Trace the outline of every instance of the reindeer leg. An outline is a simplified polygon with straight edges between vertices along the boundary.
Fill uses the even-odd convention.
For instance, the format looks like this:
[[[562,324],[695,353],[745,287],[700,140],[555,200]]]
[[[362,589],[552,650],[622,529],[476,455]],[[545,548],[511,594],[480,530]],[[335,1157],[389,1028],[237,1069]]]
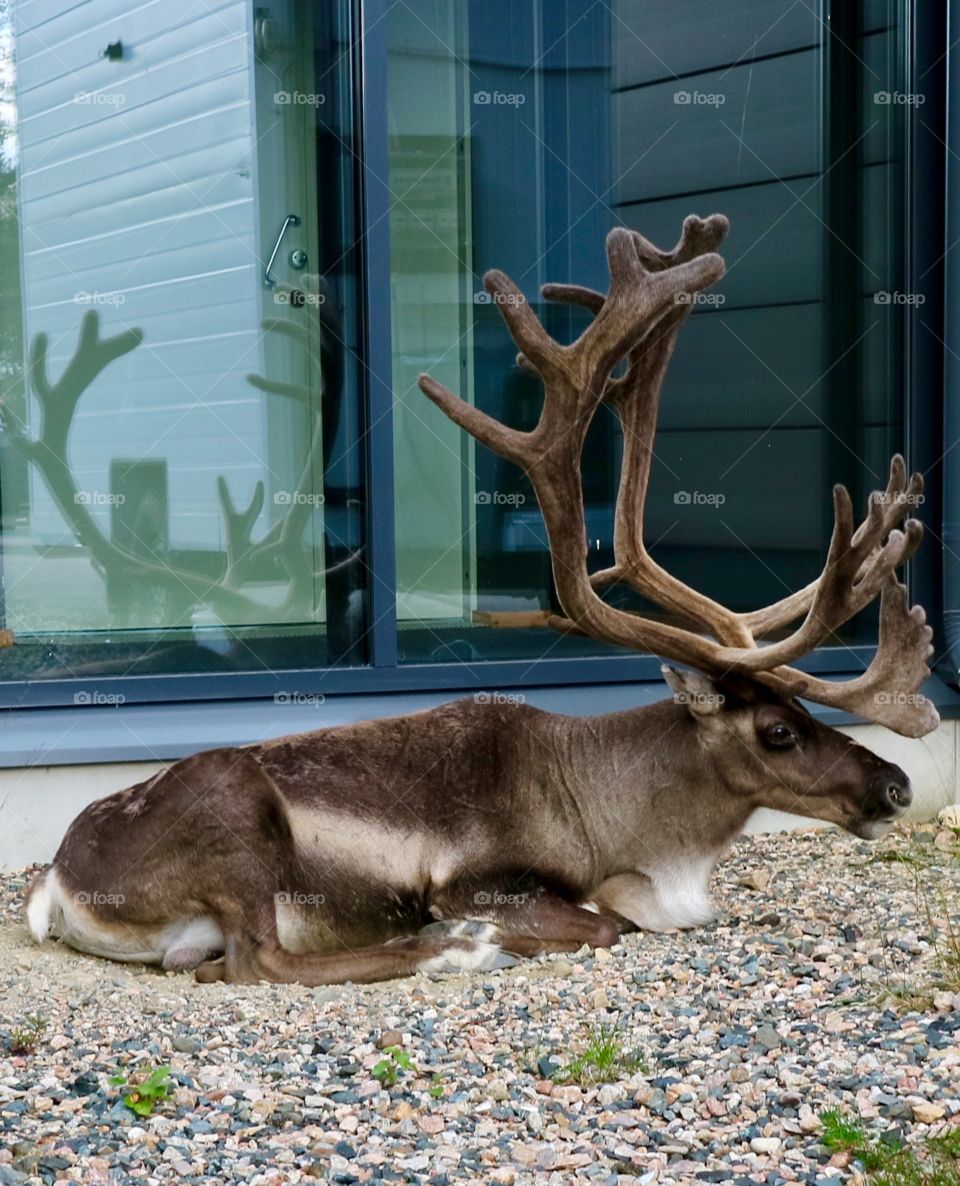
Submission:
[[[225,970],[226,966],[224,956],[215,959],[203,961],[195,967],[195,978],[198,983],[211,983],[226,980]]]
[[[478,891],[474,881],[462,881],[433,894],[429,906],[441,919],[414,936],[365,947],[331,953],[293,954],[279,944],[272,902],[244,917],[226,910],[217,913],[225,941],[224,958],[199,964],[195,977],[201,982],[255,983],[262,980],[311,986],[348,982],[369,983],[425,972],[485,971],[512,966],[515,956],[531,956],[546,952],[574,951],[585,945],[606,947],[617,942],[621,933],[631,927],[627,920],[582,908],[541,886],[524,893],[510,889],[489,893]]]
[[[292,954],[278,944],[261,944],[245,954],[242,964],[232,963],[229,958],[202,963],[196,970],[196,980],[205,983],[223,979],[229,983],[254,983],[264,980],[276,983],[298,983],[308,987],[330,984],[378,982],[414,974],[419,971],[440,972],[487,970],[509,966],[516,961],[504,956],[496,944],[477,937],[438,937],[419,935],[336,954]]]
[[[418,935],[341,954],[327,955],[293,955],[281,947],[262,951],[259,956],[260,966],[266,970],[265,978],[280,982],[294,981],[309,986],[347,982],[369,983],[411,975],[419,971],[449,973],[471,971],[486,971],[509,966],[517,961],[503,955],[496,943],[481,937],[437,937]],[[495,929],[488,928],[492,939]]]
[[[566,952],[578,950],[582,946],[610,946],[618,942],[621,934],[633,928],[626,919],[584,908],[541,886],[529,891],[477,889],[475,881],[455,883],[435,893],[429,904],[431,911],[442,920],[425,928],[421,933],[456,935],[476,921],[490,923],[496,928],[497,940],[507,952],[520,956],[530,956],[548,952]],[[462,919],[469,922],[446,921]]]
[[[277,983],[299,983],[309,987],[327,984],[376,982],[414,974],[419,971],[436,972],[483,971],[510,966],[516,961],[501,952],[496,942],[496,928],[486,925],[482,930],[441,936],[423,934],[390,940],[384,943],[329,953],[293,953],[281,946],[277,933],[272,901],[259,910],[250,910],[245,918],[225,910],[218,915],[225,942],[224,957],[199,964],[195,974],[198,982],[256,983],[264,980]]]

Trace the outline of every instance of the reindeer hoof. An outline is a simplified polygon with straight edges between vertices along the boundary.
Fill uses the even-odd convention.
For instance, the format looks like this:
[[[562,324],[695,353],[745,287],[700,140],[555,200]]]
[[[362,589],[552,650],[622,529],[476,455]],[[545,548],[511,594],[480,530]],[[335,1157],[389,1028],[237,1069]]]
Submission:
[[[207,960],[200,963],[195,967],[195,978],[198,983],[214,983],[225,979],[225,959],[221,957],[214,960]]]
[[[163,970],[180,972],[193,970],[204,961],[207,954],[205,950],[195,947],[182,947],[167,951],[162,962]]]
[[[476,919],[465,919],[461,920],[441,920],[430,923],[421,928],[419,934],[442,939],[465,938],[488,943],[497,943],[499,935],[499,928],[493,923]]]
[[[441,952],[437,955],[422,962],[417,970],[432,974],[454,974],[468,972],[500,970],[511,967],[520,962],[519,958],[503,950],[495,943],[485,942],[472,939],[456,939],[444,942]]]

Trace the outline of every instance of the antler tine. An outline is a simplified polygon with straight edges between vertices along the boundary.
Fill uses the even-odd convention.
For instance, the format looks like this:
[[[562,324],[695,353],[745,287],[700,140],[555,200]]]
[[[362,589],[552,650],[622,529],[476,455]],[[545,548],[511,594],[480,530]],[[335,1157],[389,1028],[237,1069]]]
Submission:
[[[910,507],[920,503],[925,481],[920,473],[914,473],[908,481],[904,458],[897,453],[891,460],[889,477],[885,491],[873,491],[868,500],[867,516],[853,533],[850,542],[856,549],[862,567],[856,578],[861,579],[878,558],[880,546],[902,521]],[[813,604],[821,578],[816,579],[804,588],[769,606],[740,615],[740,619],[756,639],[765,637],[807,613]]]
[[[454,422],[491,450],[525,468],[532,462],[532,433],[522,432],[505,426],[479,409],[468,403],[426,373],[418,375],[418,384],[423,393]]]
[[[786,638],[746,653],[728,652],[730,667],[743,672],[767,671],[793,661],[814,649],[880,594],[888,577],[915,554],[922,540],[923,528],[917,520],[907,520],[902,531],[893,529],[865,571],[861,572],[864,559],[874,550],[871,539],[866,533],[857,545],[853,544],[853,512],[849,494],[844,486],[834,486],[835,524],[826,563],[816,586],[811,605],[801,625]]]
[[[606,297],[598,291],[584,286],[569,284],[546,283],[541,286],[541,295],[547,300],[586,308],[596,315],[602,310]]]
[[[136,348],[144,340],[141,329],[129,329],[108,338],[99,337],[99,312],[89,309],[83,317],[77,348],[56,383],[51,384],[47,374],[48,336],[38,332],[32,343],[30,365],[30,380],[43,414],[38,439],[39,443],[55,452],[66,438],[76,406],[83,392],[109,363]]]
[[[668,252],[661,251],[637,231],[633,232],[634,242],[639,258],[646,268],[651,271],[663,270],[716,250],[729,231],[729,221],[724,215],[714,214],[705,219],[692,215],[685,217],[680,238],[674,248]]]
[[[638,250],[636,233],[623,228],[614,228],[607,237],[607,255],[611,278],[610,289],[602,307],[592,323],[567,351],[576,353],[587,364],[587,374],[595,382],[598,377],[603,379],[591,394],[598,400],[603,398],[605,381],[617,362],[632,351],[681,294],[691,294],[710,286],[722,277],[725,267],[722,257],[712,252],[694,256],[655,270],[648,270]]]
[[[650,272],[662,271],[716,250],[729,231],[729,221],[724,215],[714,214],[705,219],[690,214],[684,221],[681,236],[674,248],[667,252],[658,249],[636,230],[631,232],[638,258],[643,266]],[[603,293],[581,285],[548,283],[541,287],[542,297],[551,301],[584,307],[596,314],[600,312],[606,299]]]
[[[927,661],[933,653],[932,632],[921,606],[910,607],[905,586],[889,573],[881,591],[878,646],[872,662],[862,675],[852,680],[833,682],[787,668],[757,676],[760,681],[781,694],[799,696],[864,717],[908,737],[921,737],[935,729],[940,721],[935,705],[917,690],[930,673]]]
[[[617,583],[624,583],[685,620],[697,623],[726,645],[754,646],[749,629],[729,610],[673,578],[648,555],[641,536],[661,387],[680,327],[691,310],[692,301],[676,301],[630,353],[627,373],[620,379],[608,379],[604,398],[620,418],[623,435],[623,461],[615,514],[614,565],[590,577],[595,590]],[[634,246],[645,268],[658,272],[715,249],[729,230],[729,221],[720,214],[703,219],[692,215],[685,219],[680,240],[670,252],[660,250],[638,233],[632,231]],[[577,285],[543,285],[544,298],[585,307],[597,314],[606,299],[594,290]]]
[[[516,344],[545,380],[562,367],[562,348],[547,332],[522,293],[513,281],[501,270],[493,269],[486,272],[483,278],[484,287],[493,299]]]
[[[217,487],[226,536],[227,570],[224,579],[226,583],[230,583],[238,567],[254,548],[251,535],[253,527],[263,508],[265,497],[265,486],[262,480],[257,481],[249,504],[244,508],[237,508],[232,499],[227,481],[223,474],[217,477]]]

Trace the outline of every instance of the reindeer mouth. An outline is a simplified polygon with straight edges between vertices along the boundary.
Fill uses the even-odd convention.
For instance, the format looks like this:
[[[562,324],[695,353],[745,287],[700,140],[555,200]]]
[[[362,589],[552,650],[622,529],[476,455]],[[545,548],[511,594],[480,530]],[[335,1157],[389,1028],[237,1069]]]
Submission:
[[[904,813],[902,811],[893,815],[889,815],[882,818],[860,819],[848,826],[848,830],[854,835],[861,839],[868,840],[876,840],[887,834],[896,822],[902,818]]]

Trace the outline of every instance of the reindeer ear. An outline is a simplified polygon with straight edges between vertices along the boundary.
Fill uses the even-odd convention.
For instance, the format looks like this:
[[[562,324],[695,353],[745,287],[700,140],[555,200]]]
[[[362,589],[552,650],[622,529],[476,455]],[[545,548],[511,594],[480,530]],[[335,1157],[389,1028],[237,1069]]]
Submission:
[[[719,687],[706,675],[697,671],[683,670],[663,665],[661,671],[666,682],[673,692],[675,701],[685,705],[692,716],[701,717],[712,715],[721,711],[726,699]]]

